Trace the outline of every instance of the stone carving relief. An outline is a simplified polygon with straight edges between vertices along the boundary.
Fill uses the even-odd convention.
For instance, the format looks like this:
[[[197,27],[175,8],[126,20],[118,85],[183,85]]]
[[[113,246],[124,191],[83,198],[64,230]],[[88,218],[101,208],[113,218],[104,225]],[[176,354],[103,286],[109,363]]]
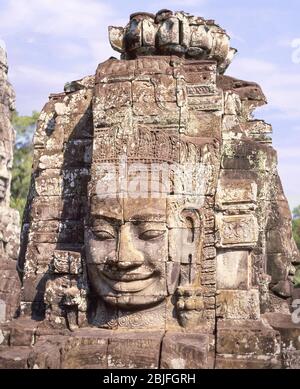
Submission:
[[[299,361],[299,346],[294,335],[300,331],[291,324],[292,275],[294,264],[299,263],[299,256],[291,232],[291,217],[278,176],[276,154],[270,139],[271,126],[252,117],[253,110],[267,102],[258,84],[236,79],[223,74],[233,58],[235,50],[230,48],[228,35],[215,22],[184,13],[162,10],[155,15],[144,13],[133,14],[125,27],[109,27],[111,46],[121,53],[121,59],[111,58],[99,65],[95,74],[66,84],[64,92],[51,95],[41,114],[34,139],[34,161],[30,191],[23,224],[22,245],[18,263],[23,283],[19,317],[5,328],[16,346],[25,346],[24,357],[17,366],[54,367],[58,352],[61,357],[59,367],[176,367],[173,360],[182,361],[182,366],[200,368],[227,367],[284,367],[283,356],[295,367]],[[288,337],[297,356],[286,353],[284,337]],[[10,365],[12,348],[7,346],[1,354]],[[35,344],[28,343],[33,333]],[[47,359],[41,354],[47,349]],[[22,336],[16,335],[22,327]]]
[[[7,56],[4,48],[0,46],[0,271],[1,275],[0,280],[0,322],[4,322],[13,318],[17,314],[19,302],[19,296],[20,284],[18,276],[16,272],[16,261],[18,257],[19,245],[19,216],[18,212],[10,207],[10,196],[11,174],[13,159],[13,151],[15,140],[15,131],[12,126],[11,122],[12,114],[15,108],[15,94],[7,78],[8,69]]]

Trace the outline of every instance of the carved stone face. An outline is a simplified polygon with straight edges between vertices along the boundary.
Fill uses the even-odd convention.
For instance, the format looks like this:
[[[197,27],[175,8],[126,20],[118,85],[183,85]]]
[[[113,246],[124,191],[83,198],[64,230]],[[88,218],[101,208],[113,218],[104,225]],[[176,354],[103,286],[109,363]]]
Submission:
[[[167,295],[166,265],[168,258],[168,231],[166,221],[166,199],[143,199],[139,200],[127,199],[112,199],[100,200],[92,197],[90,222],[85,231],[85,239],[89,279],[95,292],[108,304],[122,308],[130,309],[147,307],[163,301]]]
[[[88,273],[92,288],[101,300],[112,306],[127,310],[137,310],[153,306],[164,301],[167,296],[172,296],[178,286],[194,285],[200,273],[200,261],[202,249],[200,221],[201,217],[198,211],[190,207],[186,208],[186,202],[178,202],[177,197],[125,199],[116,198],[103,199],[93,196],[90,202],[90,217],[85,229],[85,239]]]

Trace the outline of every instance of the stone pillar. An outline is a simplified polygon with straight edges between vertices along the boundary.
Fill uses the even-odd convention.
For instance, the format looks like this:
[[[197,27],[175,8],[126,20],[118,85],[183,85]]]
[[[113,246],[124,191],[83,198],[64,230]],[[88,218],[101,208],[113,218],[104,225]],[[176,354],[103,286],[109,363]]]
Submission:
[[[10,207],[10,196],[11,174],[13,159],[13,151],[15,139],[15,132],[12,126],[11,121],[12,114],[15,108],[15,94],[7,78],[8,69],[6,52],[4,48],[0,46],[0,323],[12,318],[16,313],[19,303],[19,289],[20,291],[19,279],[16,270],[16,261],[18,256],[19,244],[19,213]]]
[[[215,201],[216,220],[217,274],[216,314],[217,318],[217,346],[216,367],[222,368],[259,366],[269,368],[280,366],[282,355],[279,348],[285,344],[280,342],[278,328],[273,329],[265,326],[267,316],[271,325],[275,318],[284,317],[289,326],[293,327],[290,314],[290,306],[293,293],[292,275],[295,263],[299,262],[299,254],[291,233],[291,214],[277,173],[277,154],[273,148],[271,139],[272,127],[262,120],[253,120],[252,113],[255,108],[267,103],[259,86],[255,83],[237,80],[227,76],[219,75],[218,84],[224,90],[224,112],[222,120],[222,160]],[[271,321],[269,315],[271,311],[275,315]]]

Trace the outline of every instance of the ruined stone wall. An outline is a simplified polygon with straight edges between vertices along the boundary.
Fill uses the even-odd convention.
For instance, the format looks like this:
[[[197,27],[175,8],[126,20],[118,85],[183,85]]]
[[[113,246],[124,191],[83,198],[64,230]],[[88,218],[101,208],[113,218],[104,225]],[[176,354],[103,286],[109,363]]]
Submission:
[[[8,69],[6,52],[4,48],[0,47],[0,270],[1,274],[0,279],[0,322],[11,319],[15,314],[19,303],[19,280],[16,271],[16,260],[18,256],[19,240],[19,216],[18,212],[10,207],[10,196],[11,174],[13,159],[13,150],[15,139],[15,132],[11,123],[11,117],[15,107],[15,94],[7,78]]]
[[[66,86],[64,93],[51,95],[40,116],[34,138],[34,159],[31,184],[26,211],[24,216],[22,236],[23,244],[19,260],[23,284],[21,296],[21,314],[29,314],[36,318],[45,318],[46,310],[45,288],[47,282],[50,284],[60,277],[61,287],[66,289],[77,283],[78,279],[82,274],[81,254],[83,243],[83,220],[86,212],[87,202],[87,185],[91,160],[91,149],[93,129],[93,123],[91,103],[94,83],[92,76]],[[48,314],[57,317],[56,324],[66,325],[59,307],[63,295],[57,291],[54,300],[49,301]]]

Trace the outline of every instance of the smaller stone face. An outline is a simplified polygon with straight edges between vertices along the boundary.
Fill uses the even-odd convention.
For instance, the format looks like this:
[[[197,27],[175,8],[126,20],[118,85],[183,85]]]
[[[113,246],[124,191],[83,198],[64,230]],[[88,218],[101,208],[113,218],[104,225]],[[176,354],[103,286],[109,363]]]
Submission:
[[[8,69],[6,51],[0,46],[0,84],[1,88],[0,99],[0,110],[1,114],[0,121],[0,206],[8,206],[10,194],[10,187],[12,163],[13,156],[14,130],[10,121],[12,112],[14,108],[14,103],[15,97],[13,89],[7,80],[7,75]]]
[[[0,206],[8,206],[9,202],[10,194],[10,190],[11,174],[13,155],[14,131],[11,125],[10,120],[10,111],[7,116],[4,113],[0,119],[1,126],[0,133]],[[2,107],[5,104],[0,104]],[[2,109],[0,112],[4,112]]]
[[[12,126],[11,121],[12,113],[14,109],[15,95],[13,90],[7,79],[7,75],[8,69],[6,51],[0,46],[0,308],[0,322],[4,322],[9,319],[15,316],[18,308],[20,283],[16,270],[16,259],[18,258],[19,246],[19,215],[17,211],[9,207],[10,199],[10,193],[11,175],[13,156],[13,150],[15,138],[15,131]]]

